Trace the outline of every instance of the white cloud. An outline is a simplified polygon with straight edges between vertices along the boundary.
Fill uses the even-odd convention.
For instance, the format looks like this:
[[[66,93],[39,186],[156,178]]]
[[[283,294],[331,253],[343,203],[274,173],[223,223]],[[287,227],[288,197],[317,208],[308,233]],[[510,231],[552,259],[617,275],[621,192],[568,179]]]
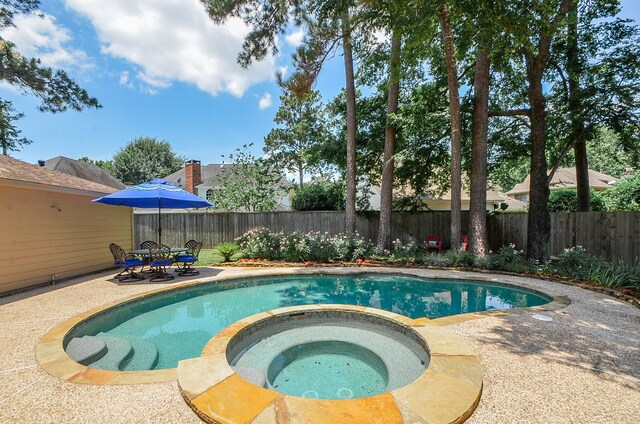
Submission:
[[[236,60],[248,28],[240,19],[234,19],[222,26],[217,26],[212,23],[199,0],[109,0],[66,0],[67,6],[88,18],[96,29],[103,53],[130,62],[139,71],[136,77],[148,91],[155,92],[177,81],[195,85],[200,89],[213,95],[224,91],[240,97],[252,85],[273,78],[275,67],[275,58],[271,57],[246,69],[240,68]]]
[[[271,107],[272,103],[272,97],[270,93],[265,93],[261,98],[259,101],[259,109],[262,110]]]
[[[14,21],[15,27],[4,28],[0,33],[3,38],[14,43],[22,55],[29,58],[36,57],[46,66],[69,69],[74,68],[86,70],[93,66],[86,53],[70,46],[72,38],[68,29],[63,26],[56,24],[55,17],[45,14],[40,15],[31,14],[15,16]]]
[[[286,42],[292,46],[297,47],[301,45],[305,34],[303,29],[299,29],[299,30],[289,34],[285,37]]]
[[[124,71],[120,73],[119,78],[119,84],[124,86],[131,87],[130,76],[130,75],[128,71]]]

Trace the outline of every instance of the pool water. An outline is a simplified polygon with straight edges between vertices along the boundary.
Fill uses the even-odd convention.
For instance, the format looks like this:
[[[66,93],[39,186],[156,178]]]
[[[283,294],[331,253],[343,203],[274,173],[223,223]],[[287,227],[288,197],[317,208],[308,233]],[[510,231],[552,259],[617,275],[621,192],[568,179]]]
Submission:
[[[323,341],[306,343],[292,347],[281,353],[276,376],[269,382],[272,389],[282,393],[303,397],[326,399],[344,399],[365,397],[375,395],[386,391],[388,382],[388,372],[382,360],[372,352],[362,347],[353,344],[340,341]]]
[[[534,306],[548,303],[552,299],[543,294],[508,286],[481,282],[465,281],[431,280],[409,276],[372,274],[352,276],[324,275],[303,275],[249,278],[224,282],[206,283],[168,291],[127,303],[89,319],[74,329],[69,337],[104,335],[125,338],[140,338],[150,341],[157,347],[158,357],[154,369],[174,368],[180,360],[199,356],[207,341],[225,327],[245,317],[261,312],[282,307],[307,304],[348,304],[368,306],[394,312],[412,318],[426,317],[433,318],[471,312]]]

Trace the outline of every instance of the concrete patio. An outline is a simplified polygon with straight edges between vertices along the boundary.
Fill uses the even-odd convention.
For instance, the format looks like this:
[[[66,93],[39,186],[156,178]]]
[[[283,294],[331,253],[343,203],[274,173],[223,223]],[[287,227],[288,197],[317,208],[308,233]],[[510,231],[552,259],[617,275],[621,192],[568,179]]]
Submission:
[[[488,316],[467,321],[452,319],[432,322],[462,337],[474,348],[484,370],[484,391],[478,407],[468,422],[475,423],[535,422],[554,423],[636,423],[640,415],[640,309],[608,296],[576,287],[541,280],[497,275],[433,270],[397,269],[335,268],[341,272],[385,271],[402,272],[428,277],[480,279],[526,285],[554,296],[568,296],[572,303],[563,309],[543,313],[554,321],[535,320],[530,312]],[[102,304],[169,285],[164,283],[116,284],[112,278],[115,271],[77,279],[0,299],[0,401],[0,422],[49,422],[53,423],[122,422],[200,422],[181,397],[176,382],[150,384],[106,386],[68,383],[50,375],[41,368],[35,358],[35,345],[47,331],[64,320]],[[257,275],[277,272],[286,273],[309,272],[309,268],[256,269],[230,268],[200,268],[201,274],[197,280],[220,277]],[[176,279],[172,284],[184,283],[187,279]],[[332,268],[322,268],[323,273],[330,273]]]

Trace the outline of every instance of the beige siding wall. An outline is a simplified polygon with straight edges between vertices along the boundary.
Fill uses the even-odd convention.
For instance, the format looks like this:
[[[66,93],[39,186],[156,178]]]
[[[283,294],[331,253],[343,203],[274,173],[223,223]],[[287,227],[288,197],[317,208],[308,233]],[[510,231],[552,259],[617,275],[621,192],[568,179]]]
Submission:
[[[0,292],[11,291],[64,278],[107,268],[113,264],[113,258],[108,249],[109,243],[115,242],[127,249],[132,248],[132,212],[131,208],[102,205],[90,201],[94,196],[54,192],[24,188],[0,186]]]

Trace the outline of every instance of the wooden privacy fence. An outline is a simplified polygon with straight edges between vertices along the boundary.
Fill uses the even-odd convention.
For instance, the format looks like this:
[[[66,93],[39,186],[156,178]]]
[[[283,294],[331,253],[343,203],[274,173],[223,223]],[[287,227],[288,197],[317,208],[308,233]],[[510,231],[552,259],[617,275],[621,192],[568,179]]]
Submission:
[[[345,213],[341,211],[312,211],[308,212],[286,211],[282,212],[254,213],[197,213],[162,214],[162,243],[174,246],[182,246],[188,239],[195,239],[203,242],[203,248],[211,248],[222,242],[229,242],[242,235],[252,228],[265,227],[273,231],[282,231],[287,234],[296,231],[307,232],[311,231],[326,232],[332,235],[344,232],[345,224]],[[450,246],[449,228],[450,224],[450,212],[399,212],[392,215],[391,239],[399,239],[406,243],[412,239],[423,242],[428,234],[436,234],[441,237],[445,246]],[[136,245],[145,240],[157,240],[158,214],[135,214],[134,223],[134,238]],[[365,238],[375,241],[377,237],[379,220],[378,212],[357,215],[357,231]],[[463,212],[463,232],[467,231],[467,214]]]
[[[636,263],[640,254],[640,212],[560,212],[551,214],[551,234],[547,250],[549,254],[553,256],[557,255],[567,248],[581,246],[591,254],[601,256],[613,261],[620,260],[628,264]],[[527,236],[527,214],[502,214],[489,218],[488,223],[488,233],[490,246],[494,250],[504,245],[513,244],[519,249],[526,250]]]
[[[288,233],[295,231],[312,231],[327,232],[333,235],[344,231],[345,214],[341,211],[318,211],[306,212],[288,211],[263,213],[175,213],[162,215],[163,243],[174,246],[181,246],[189,239],[201,240],[205,248],[211,248],[222,242],[232,241],[252,228],[265,227],[273,231]],[[630,212],[590,212],[586,213],[551,213],[551,236],[548,247],[549,254],[554,255],[561,253],[563,249],[579,245],[592,254],[602,256],[610,260],[621,260],[629,264],[634,263],[640,255],[640,213]],[[431,211],[427,212],[393,212],[391,237],[406,242],[413,239],[422,242],[429,233],[441,236],[445,248],[450,247],[450,213],[446,211]],[[512,243],[519,249],[526,249],[527,231],[527,214],[499,214],[488,218],[488,236],[491,249],[496,251],[499,247]],[[145,240],[157,240],[157,214],[136,214],[134,220],[134,240],[136,245]],[[377,213],[364,213],[357,216],[357,230],[364,238],[376,241],[379,218]],[[462,212],[462,234],[468,233],[468,212]]]

